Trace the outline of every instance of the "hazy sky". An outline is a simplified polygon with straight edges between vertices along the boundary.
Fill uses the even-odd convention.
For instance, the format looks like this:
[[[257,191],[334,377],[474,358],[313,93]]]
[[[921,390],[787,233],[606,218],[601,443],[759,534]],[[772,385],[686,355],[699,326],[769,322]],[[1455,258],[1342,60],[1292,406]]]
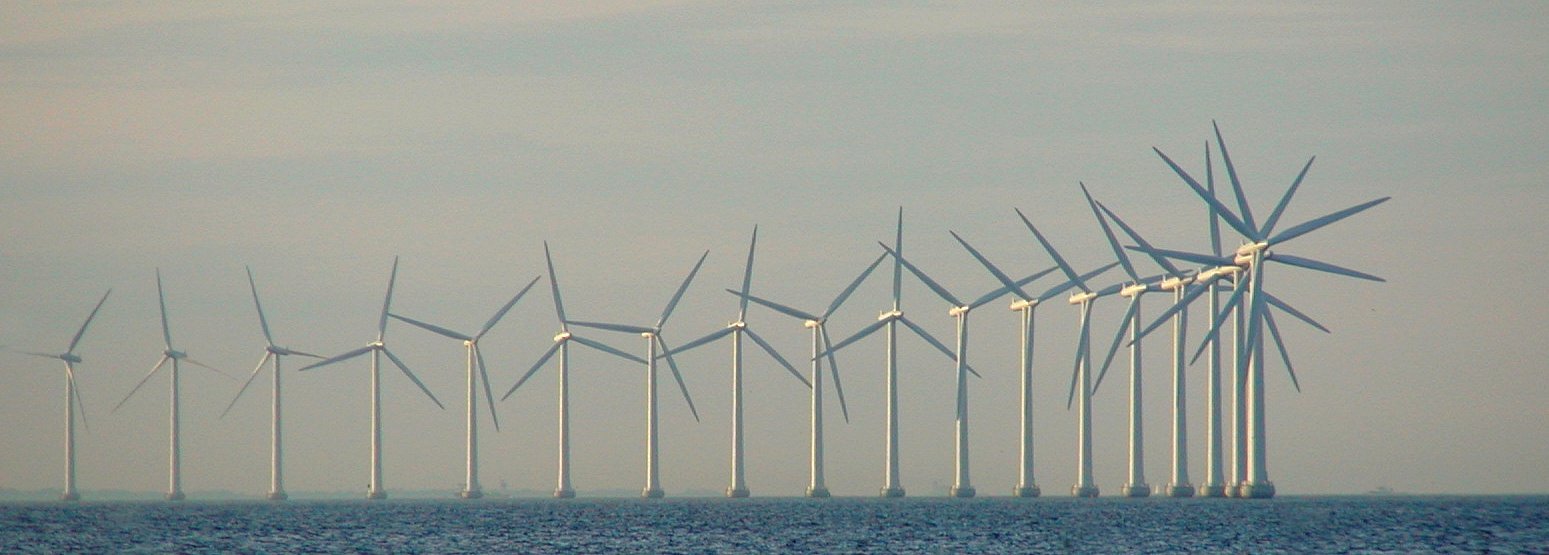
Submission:
[[[1282,320],[1304,392],[1296,395],[1277,358],[1268,371],[1270,475],[1282,493],[1358,492],[1382,485],[1409,492],[1544,492],[1549,453],[1549,382],[1541,351],[1549,309],[1537,278],[1549,271],[1549,156],[1549,10],[1543,3],[1318,5],[1173,3],[891,5],[879,3],[773,5],[637,2],[518,6],[494,3],[247,6],[0,3],[0,344],[15,349],[61,351],[103,290],[115,291],[81,346],[80,384],[92,430],[78,437],[82,489],[164,490],[167,396],[164,374],[113,415],[108,413],[160,356],[153,271],[162,268],[176,346],[231,373],[247,373],[263,351],[242,268],[251,265],[281,344],[335,354],[371,341],[392,256],[402,255],[395,311],[458,329],[473,329],[543,267],[542,240],[552,245],[571,318],[650,324],[701,251],[712,254],[666,330],[680,343],[730,322],[751,226],[761,224],[754,293],[816,311],[877,254],[900,205],[906,210],[906,255],[964,298],[997,285],[946,233],[955,229],[1010,272],[1022,275],[1050,264],[1011,211],[1018,206],[1081,268],[1113,259],[1077,189],[1078,180],[1162,247],[1206,249],[1204,207],[1151,151],[1153,145],[1198,170],[1212,119],[1219,120],[1255,208],[1266,214],[1309,156],[1319,156],[1282,226],[1384,195],[1395,200],[1281,248],[1387,277],[1383,285],[1283,267],[1267,279],[1275,292],[1335,330],[1331,336]],[[384,371],[386,488],[457,490],[462,480],[462,345],[395,323],[388,341],[449,407],[440,411],[398,372]],[[287,489],[362,491],[367,480],[367,362],[363,359],[287,378]],[[581,350],[572,356],[576,489],[638,489],[644,481],[643,369]],[[239,385],[192,367],[184,377],[184,488],[261,494],[267,488],[268,386],[261,381],[224,420],[216,418]],[[668,381],[662,384],[662,484],[669,494],[722,491],[729,470],[729,347],[723,342],[680,358],[703,420],[696,424]],[[62,479],[63,369],[45,360],[0,353],[0,488],[57,488]],[[1006,495],[1017,477],[1016,316],[998,303],[974,313],[973,481],[982,494]],[[755,495],[799,495],[806,484],[807,391],[759,353],[747,355],[748,482]],[[952,477],[952,364],[916,340],[901,343],[902,479],[912,495],[943,494]],[[845,425],[830,394],[828,482],[837,495],[874,495],[883,482],[883,342],[869,339],[840,353],[852,421]],[[1063,495],[1075,480],[1075,415],[1062,407],[1074,350],[1076,309],[1056,302],[1038,311],[1036,478],[1047,494]],[[556,381],[551,367],[499,407],[503,431],[482,435],[485,488],[554,488]],[[547,348],[557,327],[546,285],[536,288],[483,343],[499,395]],[[1146,344],[1147,479],[1168,481],[1170,368],[1165,334]],[[1124,483],[1126,388],[1115,374],[1095,399],[1096,479],[1107,494]],[[802,367],[808,338],[800,323],[755,307],[748,321]],[[889,305],[880,273],[834,318],[832,333],[847,336]],[[1190,370],[1190,473],[1204,481],[1203,366]],[[904,308],[943,340],[952,336],[945,303],[911,281]],[[1093,343],[1106,346],[1124,306],[1116,299],[1096,305]],[[642,350],[638,336],[597,334],[622,349]]]

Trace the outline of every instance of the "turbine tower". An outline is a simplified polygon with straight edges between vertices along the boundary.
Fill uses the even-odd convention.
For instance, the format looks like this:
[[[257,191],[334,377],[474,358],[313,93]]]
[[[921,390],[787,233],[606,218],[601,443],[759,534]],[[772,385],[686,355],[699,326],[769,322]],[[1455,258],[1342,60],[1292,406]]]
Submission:
[[[745,323],[757,235],[757,225],[753,232],[739,298],[740,302],[737,320],[723,328],[680,346],[673,352],[680,353],[717,340],[728,335],[732,335],[732,434],[730,483],[725,493],[729,498],[746,498],[751,494],[746,486],[744,464],[743,413],[743,392],[742,337],[745,333],[750,338],[800,382],[810,388],[812,384],[802,377],[798,371],[767,342]]]
[[[382,429],[380,383],[380,359],[383,354],[433,402],[444,411],[444,406],[400,359],[387,348],[385,341],[385,331],[387,325],[399,258],[395,257],[383,305],[378,321],[378,332],[376,340],[363,347],[302,367],[298,371],[307,371],[371,353],[370,378],[370,410],[371,430],[369,479],[367,499],[385,499],[387,495],[385,488],[382,459]]]
[[[498,432],[499,424],[485,362],[478,343],[532,287],[541,276],[535,276],[531,281],[493,315],[476,334],[469,335],[393,313],[389,316],[422,329],[462,342],[466,350],[466,406],[465,485],[459,496],[464,499],[477,499],[483,497],[478,478],[477,426],[477,387],[482,383],[491,418]]]
[[[270,488],[266,495],[269,500],[279,501],[288,499],[283,486],[282,411],[280,359],[288,355],[296,355],[319,359],[320,356],[277,346],[274,341],[259,299],[251,269],[247,267],[247,273],[253,298],[261,329],[266,341],[265,353],[242,386],[222,413],[221,418],[225,417],[264,368],[265,364],[272,362],[271,441],[271,463]]]
[[[831,496],[825,482],[824,463],[822,380],[822,362],[826,355],[840,405],[845,421],[849,419],[835,358],[831,351],[832,342],[826,330],[827,319],[839,308],[882,261],[887,255],[880,255],[832,301],[825,312],[820,316],[752,295],[728,289],[726,291],[786,315],[802,320],[805,328],[811,330],[812,357],[811,384],[809,484],[805,495],[814,498],[826,498]]]
[[[597,329],[637,334],[646,340],[646,355],[644,359],[646,368],[647,416],[646,483],[642,491],[642,498],[660,498],[665,495],[660,486],[659,475],[657,390],[657,375],[656,358],[665,357],[682,394],[697,423],[699,417],[669,347],[661,335],[663,327],[708,255],[706,250],[677,290],[654,325],[649,327],[612,323],[580,321],[569,321],[570,324]],[[658,357],[656,349],[659,345],[663,354]]]
[[[889,498],[904,497],[906,492],[901,484],[899,473],[897,393],[897,335],[896,324],[902,323],[911,331],[949,358],[955,358],[952,352],[924,329],[905,317],[901,307],[902,264],[899,257],[894,258],[892,310],[879,315],[876,322],[863,328],[852,335],[827,349],[824,354],[832,353],[885,327],[887,331],[886,362],[887,406],[885,469],[884,484],[880,491],[880,496]],[[902,233],[903,211],[901,207],[898,212],[898,221],[893,251],[902,254]]]
[[[572,334],[569,329],[549,247],[546,241],[544,247],[551,293],[560,330],[553,338],[553,344],[503,396],[502,401],[510,397],[554,355],[558,353],[558,387],[559,391],[558,440],[559,458],[557,484],[552,496],[562,499],[575,498],[575,493],[570,476],[571,461],[569,417],[569,345],[571,341],[598,351],[641,364],[648,364],[645,360],[594,340]]]
[[[65,375],[65,410],[66,414],[64,438],[65,448],[65,467],[64,486],[60,497],[62,501],[79,501],[80,497],[76,487],[75,454],[75,414],[79,410],[83,426],[89,427],[76,382],[74,364],[82,363],[82,358],[75,353],[86,330],[111,293],[110,288],[99,301],[71,340],[64,354],[57,354],[23,351],[22,354],[43,358],[60,360],[64,363]]]
[[[185,496],[181,487],[180,398],[180,386],[179,361],[185,361],[193,365],[207,369],[234,381],[234,378],[212,367],[187,357],[186,353],[173,349],[161,277],[158,269],[156,273],[161,322],[165,347],[162,356],[153,368],[114,408],[112,412],[116,412],[158,371],[170,361],[170,411],[169,481],[166,499],[172,501],[184,500]]]

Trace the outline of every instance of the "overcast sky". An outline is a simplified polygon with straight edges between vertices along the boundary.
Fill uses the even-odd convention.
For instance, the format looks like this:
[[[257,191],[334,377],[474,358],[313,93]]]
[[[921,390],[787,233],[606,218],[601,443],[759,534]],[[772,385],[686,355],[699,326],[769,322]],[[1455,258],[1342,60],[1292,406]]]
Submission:
[[[1542,493],[1549,456],[1549,384],[1542,349],[1549,309],[1538,280],[1549,270],[1549,110],[1549,10],[1543,3],[1285,5],[1281,3],[829,4],[720,5],[691,2],[478,3],[251,6],[0,3],[0,342],[12,349],[60,351],[103,291],[115,291],[80,347],[79,379],[92,429],[78,438],[81,489],[159,492],[166,486],[166,375],[108,414],[160,356],[153,270],[162,269],[176,347],[236,375],[248,373],[264,348],[242,268],[251,264],[273,329],[283,345],[332,355],[370,342],[392,257],[402,255],[395,312],[470,332],[543,267],[543,240],[550,242],[571,318],[650,324],[703,249],[711,256],[666,330],[680,343],[729,323],[752,225],[761,225],[753,293],[817,311],[878,253],[902,205],[907,256],[963,298],[997,285],[946,233],[957,232],[1019,276],[1050,265],[1012,212],[1020,207],[1079,268],[1113,260],[1076,187],[1079,181],[1161,247],[1205,250],[1205,208],[1150,150],[1154,145],[1198,172],[1214,118],[1221,126],[1254,207],[1265,215],[1310,156],[1318,156],[1282,227],[1384,195],[1393,201],[1279,248],[1384,276],[1381,285],[1286,267],[1268,275],[1268,287],[1334,330],[1330,335],[1281,319],[1304,392],[1297,395],[1277,358],[1267,365],[1270,477],[1285,494],[1358,492],[1384,485],[1411,492]],[[384,371],[386,488],[456,491],[462,482],[462,345],[395,322],[387,340],[449,408],[440,411],[399,373]],[[362,491],[367,480],[367,361],[286,376],[288,490]],[[575,488],[639,490],[644,475],[643,370],[632,364],[578,350],[571,358]],[[261,494],[268,486],[268,382],[259,382],[224,420],[216,418],[240,385],[198,368],[184,368],[184,488]],[[729,346],[722,342],[680,357],[703,421],[696,424],[669,381],[662,384],[662,482],[669,494],[722,491],[729,470]],[[62,471],[63,371],[56,362],[0,353],[0,488],[58,488]],[[974,313],[973,482],[983,494],[1009,494],[1017,476],[1016,316],[998,303]],[[755,495],[800,495],[806,484],[807,390],[760,353],[747,354],[748,483]],[[903,484],[914,495],[942,494],[951,482],[954,378],[950,360],[905,337],[900,368]],[[852,422],[844,424],[829,394],[828,482],[837,495],[874,495],[883,482],[883,345],[869,339],[839,354]],[[485,488],[552,490],[556,463],[555,375],[551,366],[499,407],[503,430],[481,436]],[[1054,302],[1038,311],[1036,478],[1047,494],[1062,495],[1075,480],[1075,415],[1062,407],[1074,353],[1076,309]],[[546,285],[536,288],[483,343],[498,396],[547,348],[557,327]],[[1171,376],[1165,333],[1145,344],[1147,479],[1168,481]],[[1126,402],[1121,372],[1095,398],[1096,481],[1109,494],[1125,482]],[[834,317],[833,334],[847,336],[889,306],[886,276],[878,274]],[[755,307],[748,322],[805,370],[807,335],[799,322]],[[944,341],[953,331],[945,303],[913,281],[904,288],[904,309]],[[1190,477],[1204,481],[1203,365],[1189,371]],[[1107,346],[1124,306],[1117,298],[1096,305],[1093,344]],[[625,350],[643,349],[638,336],[592,333]]]

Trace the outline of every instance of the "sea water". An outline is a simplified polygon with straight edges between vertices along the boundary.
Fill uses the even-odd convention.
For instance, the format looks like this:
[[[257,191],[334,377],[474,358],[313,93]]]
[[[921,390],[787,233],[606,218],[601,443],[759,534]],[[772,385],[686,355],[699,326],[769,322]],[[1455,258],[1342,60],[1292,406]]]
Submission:
[[[1153,553],[1176,552],[1263,553],[1392,553],[1447,552],[1549,553],[1549,496],[1501,497],[1390,496],[1282,497],[1273,500],[1068,498],[893,499],[854,498],[674,499],[538,499],[331,501],[6,503],[0,505],[0,553],[346,553],[1028,553]]]

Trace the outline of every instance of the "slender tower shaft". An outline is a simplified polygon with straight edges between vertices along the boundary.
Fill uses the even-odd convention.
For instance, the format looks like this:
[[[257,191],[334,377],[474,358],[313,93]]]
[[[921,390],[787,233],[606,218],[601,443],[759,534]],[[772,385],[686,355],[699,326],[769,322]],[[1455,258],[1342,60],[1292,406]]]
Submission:
[[[475,363],[476,347],[471,341],[467,346],[466,397],[466,466],[465,489],[460,495],[463,499],[476,499],[482,497],[482,493],[478,477],[477,426],[477,405]]]
[[[733,372],[732,379],[732,415],[733,419],[732,432],[731,481],[725,496],[732,498],[741,498],[750,496],[745,481],[744,468],[743,397],[742,331],[742,329],[733,330],[732,353]]]
[[[659,481],[657,385],[656,346],[654,336],[647,334],[647,373],[646,377],[647,403],[647,443],[646,484],[642,492],[642,496],[648,498],[660,498],[664,496]]]
[[[166,498],[173,501],[182,500],[184,496],[181,487],[180,463],[181,459],[180,436],[180,405],[179,401],[180,377],[178,359],[173,357],[171,361],[170,412],[170,430],[169,483]]]
[[[372,432],[370,450],[370,470],[367,499],[384,499],[387,495],[384,488],[382,458],[382,425],[380,405],[381,398],[380,391],[380,349],[373,349],[372,353],[369,384],[371,391],[370,407]]]
[[[1268,476],[1267,461],[1264,367],[1263,344],[1263,315],[1256,310],[1249,314],[1250,336],[1254,338],[1253,344],[1247,347],[1251,349],[1250,374],[1248,382],[1249,419],[1248,454],[1248,473],[1240,495],[1249,498],[1272,498],[1275,494],[1275,488]],[[1267,306],[1258,302],[1262,293],[1262,266],[1264,251],[1255,250],[1250,271],[1250,306]]]
[[[74,402],[75,392],[75,386],[74,381],[71,377],[73,370],[66,361],[66,401],[65,408],[66,412],[65,433],[65,465],[64,488],[61,494],[61,501],[79,501],[79,495],[76,488],[75,449],[74,433],[75,429],[75,406]]]
[[[1097,497],[1100,491],[1093,481],[1092,444],[1090,366],[1091,361],[1088,328],[1091,309],[1091,300],[1084,300],[1080,304],[1081,313],[1080,320],[1082,344],[1077,347],[1082,354],[1078,360],[1078,376],[1080,391],[1078,399],[1079,426],[1078,451],[1078,480],[1073,489],[1073,495],[1080,497]]]
[[[1173,366],[1173,452],[1171,481],[1168,486],[1168,495],[1172,497],[1192,497],[1195,492],[1188,475],[1186,409],[1186,378],[1185,371],[1187,363],[1185,357],[1188,310],[1184,309],[1176,313],[1173,320],[1174,333]],[[1174,303],[1181,303],[1185,288],[1181,283],[1174,291]]]
[[[1228,496],[1237,497],[1242,484],[1246,479],[1247,451],[1247,408],[1247,386],[1246,367],[1243,359],[1252,355],[1244,344],[1246,335],[1245,312],[1240,303],[1234,311],[1233,322],[1233,358],[1232,363],[1233,395],[1232,458],[1231,478],[1227,485]],[[1240,274],[1236,279],[1234,287],[1246,287]]]
[[[1198,490],[1201,497],[1224,497],[1222,454],[1221,450],[1222,416],[1221,364],[1220,333],[1211,341],[1207,353],[1208,373],[1207,378],[1206,481]],[[1212,281],[1208,286],[1208,312],[1213,318],[1219,309],[1219,298],[1218,281]]]
[[[1130,301],[1137,304],[1130,321],[1131,341],[1129,348],[1130,362],[1130,390],[1129,425],[1130,429],[1128,481],[1121,490],[1121,494],[1128,497],[1149,497],[1151,488],[1146,482],[1144,475],[1144,440],[1142,416],[1143,399],[1142,384],[1142,351],[1140,339],[1141,317],[1139,306],[1142,292],[1136,292]]]
[[[820,354],[821,342],[821,323],[809,322],[812,333],[812,376],[811,409],[810,481],[807,493],[807,497],[820,498],[830,497],[825,484],[824,476],[822,384],[822,366]]]
[[[956,453],[955,478],[951,493],[955,497],[965,498],[974,497],[975,491],[970,480],[969,425],[969,408],[967,371],[968,324],[968,310],[959,310],[957,316],[956,364],[957,376],[957,407],[955,449]]]
[[[1018,482],[1013,492],[1016,497],[1038,497],[1041,492],[1034,479],[1034,463],[1032,383],[1032,372],[1034,348],[1034,316],[1036,305],[1029,304],[1019,310],[1021,321],[1021,354],[1020,361],[1021,379],[1020,450]]]
[[[886,353],[886,386],[887,404],[886,411],[887,425],[885,483],[880,493],[882,497],[904,497],[905,491],[900,483],[899,470],[898,431],[897,362],[896,319],[889,321],[886,327],[887,336]]]
[[[272,390],[271,419],[271,483],[267,498],[271,500],[284,500],[288,497],[283,488],[282,447],[281,374],[280,355],[272,355]]]
[[[569,421],[568,340],[560,346],[558,355],[559,361],[558,383],[559,393],[559,413],[558,417],[559,437],[559,457],[557,485],[553,494],[555,498],[567,499],[575,496],[570,477],[570,444]]]

